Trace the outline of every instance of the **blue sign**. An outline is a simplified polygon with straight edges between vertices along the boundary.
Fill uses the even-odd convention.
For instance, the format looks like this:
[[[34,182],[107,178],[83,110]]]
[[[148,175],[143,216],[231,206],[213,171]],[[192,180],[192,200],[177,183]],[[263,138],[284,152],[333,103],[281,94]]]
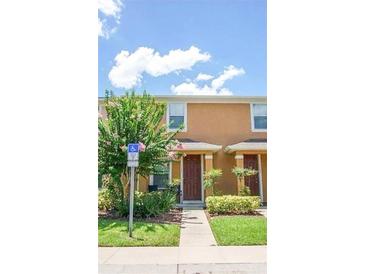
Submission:
[[[139,151],[139,144],[128,144],[128,153],[138,153]]]

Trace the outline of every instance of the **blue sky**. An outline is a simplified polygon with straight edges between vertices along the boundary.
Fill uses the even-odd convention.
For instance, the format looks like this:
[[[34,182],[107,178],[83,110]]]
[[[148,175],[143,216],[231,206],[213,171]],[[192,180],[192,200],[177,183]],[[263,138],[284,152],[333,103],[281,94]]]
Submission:
[[[103,96],[105,89],[111,89],[117,94],[122,94],[127,90],[133,89],[137,91],[147,90],[150,94],[198,94],[237,95],[266,95],[266,0],[232,0],[228,1],[218,0],[171,1],[165,0],[136,0],[132,1],[110,0],[99,0],[99,47],[98,51],[99,61],[99,96]]]

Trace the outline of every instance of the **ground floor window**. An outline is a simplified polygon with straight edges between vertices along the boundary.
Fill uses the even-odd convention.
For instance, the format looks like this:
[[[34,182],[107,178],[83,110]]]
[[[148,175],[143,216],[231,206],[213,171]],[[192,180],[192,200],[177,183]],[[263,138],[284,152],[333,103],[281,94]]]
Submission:
[[[150,177],[150,181],[149,185],[151,186],[153,186],[149,188],[155,190],[159,189],[163,189],[167,187],[170,179],[170,169],[168,164],[158,168],[156,172],[152,175]]]

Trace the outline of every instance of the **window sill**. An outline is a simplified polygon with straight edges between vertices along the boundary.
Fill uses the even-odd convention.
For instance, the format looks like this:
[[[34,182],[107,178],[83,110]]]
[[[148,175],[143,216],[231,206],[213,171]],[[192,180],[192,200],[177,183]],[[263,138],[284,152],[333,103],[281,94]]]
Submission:
[[[167,131],[170,132],[175,132],[179,130],[177,129],[172,129],[168,128]],[[183,129],[179,132],[187,132],[187,130],[185,129]]]
[[[255,132],[267,132],[267,129],[253,129],[250,131]]]

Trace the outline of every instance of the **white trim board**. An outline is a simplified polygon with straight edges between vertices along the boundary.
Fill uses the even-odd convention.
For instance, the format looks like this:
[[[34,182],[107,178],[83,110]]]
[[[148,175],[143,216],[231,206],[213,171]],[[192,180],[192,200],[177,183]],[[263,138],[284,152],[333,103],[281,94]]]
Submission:
[[[258,169],[259,185],[259,190],[261,202],[262,203],[264,202],[263,191],[262,174],[261,156],[261,155],[262,154],[258,154],[258,167],[259,171]]]
[[[211,144],[203,142],[181,142],[184,148],[183,149],[179,149],[179,151],[209,151],[216,152],[223,148],[221,147],[223,146],[219,145]]]
[[[183,181],[184,183],[183,172],[183,157],[181,157],[180,160],[180,187],[181,185],[180,190],[181,191],[180,198],[180,203],[183,203],[184,199],[184,186]]]
[[[203,162],[204,160],[204,156],[205,155],[201,154],[201,202],[204,202],[205,201],[204,196],[203,178],[204,170],[204,166]]]
[[[231,153],[236,151],[255,150],[259,150],[266,151],[267,149],[267,143],[265,142],[243,142],[239,143],[231,145],[225,147],[224,151],[228,153]]]
[[[190,96],[188,95],[170,95],[172,96],[167,95],[165,96],[156,96],[156,99],[160,101],[169,102],[181,102],[196,103],[250,103],[254,102],[265,103],[267,102],[267,97],[265,96],[217,96],[201,95],[203,96],[195,95]]]

